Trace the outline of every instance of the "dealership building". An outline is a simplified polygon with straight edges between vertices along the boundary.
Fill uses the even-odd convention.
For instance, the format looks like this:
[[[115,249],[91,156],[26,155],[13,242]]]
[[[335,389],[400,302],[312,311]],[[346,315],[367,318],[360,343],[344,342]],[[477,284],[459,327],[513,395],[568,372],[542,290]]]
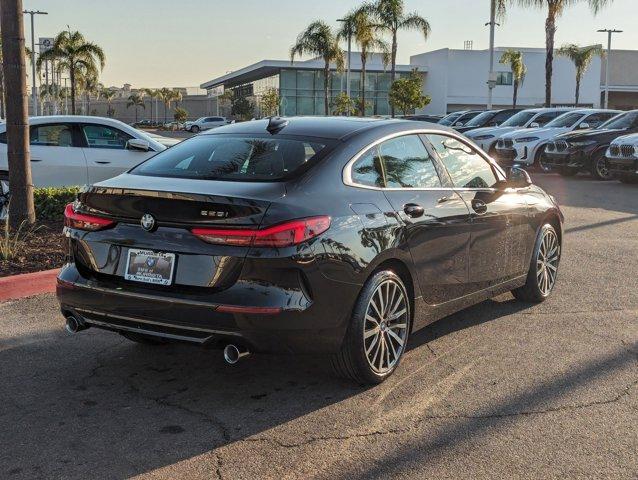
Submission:
[[[301,115],[324,115],[324,97],[323,62],[320,58],[304,61],[264,60],[203,83],[201,87],[213,98],[229,88],[237,95],[248,97],[255,103],[258,117],[261,94],[271,88],[278,89],[280,96],[280,114],[288,116]],[[416,113],[443,114],[462,109],[480,109],[486,106],[489,50],[459,50],[446,48],[411,56],[409,64],[397,65],[398,77],[416,69],[423,78],[423,93],[431,97],[431,104]],[[638,108],[638,50],[613,50],[610,59],[610,108],[629,109]],[[545,98],[545,50],[541,48],[526,48],[510,47],[522,52],[528,73],[518,92],[518,105],[522,107],[543,106]],[[389,114],[388,94],[390,83],[390,74],[380,55],[371,55],[367,62],[364,86],[368,115],[385,115]],[[552,101],[557,106],[574,105],[575,67],[569,59],[556,55],[554,62]],[[581,84],[579,105],[586,107],[599,107],[603,104],[606,60],[596,57],[584,75]],[[511,71],[508,65],[498,63],[498,59],[507,48],[498,47],[495,66],[497,84],[493,93],[494,107],[506,107],[512,104],[513,84]],[[351,56],[351,69],[350,88],[352,98],[359,98],[361,90],[361,67],[360,54],[354,51]],[[346,72],[338,72],[332,64],[329,89],[331,98],[347,90]]]

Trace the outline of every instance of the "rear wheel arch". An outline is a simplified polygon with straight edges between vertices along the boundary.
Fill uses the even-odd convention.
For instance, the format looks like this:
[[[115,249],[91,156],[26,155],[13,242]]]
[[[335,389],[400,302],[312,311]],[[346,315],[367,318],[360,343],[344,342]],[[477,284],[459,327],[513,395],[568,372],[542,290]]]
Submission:
[[[410,303],[410,328],[412,329],[413,325],[415,302],[415,298],[417,294],[418,288],[415,282],[413,274],[407,264],[403,261],[397,258],[391,258],[383,261],[379,264],[371,271],[366,280],[370,278],[377,272],[385,270],[390,270],[400,277],[407,291]]]

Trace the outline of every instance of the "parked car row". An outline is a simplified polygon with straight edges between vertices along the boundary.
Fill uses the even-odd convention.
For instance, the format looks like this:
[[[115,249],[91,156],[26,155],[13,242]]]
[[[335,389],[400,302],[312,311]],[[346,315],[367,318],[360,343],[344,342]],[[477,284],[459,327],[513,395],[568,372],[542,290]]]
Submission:
[[[187,131],[194,133],[196,133],[229,124],[234,122],[234,120],[230,120],[225,117],[217,116],[209,116],[207,117],[201,117],[194,121],[188,121],[184,123],[182,128]]]
[[[638,133],[620,136],[612,141],[606,153],[606,157],[610,173],[624,183],[638,183]]]

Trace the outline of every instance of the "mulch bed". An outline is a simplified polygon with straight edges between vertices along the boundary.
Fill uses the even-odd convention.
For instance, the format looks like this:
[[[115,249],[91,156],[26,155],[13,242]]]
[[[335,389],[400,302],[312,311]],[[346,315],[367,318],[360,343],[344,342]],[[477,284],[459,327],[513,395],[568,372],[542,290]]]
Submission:
[[[9,260],[0,260],[0,277],[52,269],[61,267],[64,263],[66,251],[66,240],[62,233],[63,221],[40,221],[33,228],[23,229],[24,241],[17,255]]]

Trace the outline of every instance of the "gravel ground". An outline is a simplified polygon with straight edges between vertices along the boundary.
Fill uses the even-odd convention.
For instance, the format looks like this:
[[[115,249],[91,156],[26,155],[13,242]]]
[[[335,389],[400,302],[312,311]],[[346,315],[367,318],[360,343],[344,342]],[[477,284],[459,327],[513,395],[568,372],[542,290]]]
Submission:
[[[363,388],[331,377],[319,358],[254,356],[233,367],[224,366],[220,353],[186,346],[140,347],[112,333],[90,330],[71,337],[62,332],[62,319],[53,296],[40,296],[0,305],[0,478],[167,478],[321,478],[340,479],[363,478],[638,478],[638,187],[580,177],[569,179],[547,174],[536,179],[560,200],[567,218],[564,255],[556,291],[548,302],[535,306],[516,303],[509,294],[481,304],[436,323],[414,335],[402,366],[391,379],[376,388]]]

